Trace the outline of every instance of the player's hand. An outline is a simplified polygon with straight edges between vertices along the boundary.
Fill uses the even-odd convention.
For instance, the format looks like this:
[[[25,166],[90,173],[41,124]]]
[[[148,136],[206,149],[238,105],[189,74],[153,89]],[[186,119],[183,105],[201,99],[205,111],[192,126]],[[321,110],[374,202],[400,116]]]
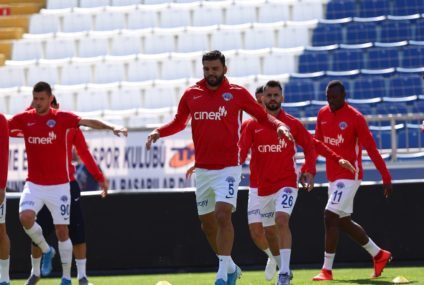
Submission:
[[[106,198],[108,194],[109,184],[108,180],[105,177],[104,181],[100,182],[99,183],[100,186],[102,191],[100,195],[101,195],[102,198]]]
[[[124,127],[118,126],[113,129],[113,133],[117,136],[120,137],[121,134],[125,136],[126,138],[128,135],[128,129]]]
[[[0,188],[0,205],[4,203],[3,202],[5,201],[6,192],[6,189],[4,188]]]
[[[190,179],[192,175],[195,171],[195,166],[191,166],[186,172],[186,179]]]
[[[279,138],[282,138],[280,137],[284,136],[289,140],[293,142],[294,142],[294,139],[288,127],[284,125],[285,126],[282,126],[278,127],[277,132]]]
[[[357,171],[356,170],[354,166],[347,160],[343,159],[340,159],[338,162],[340,166],[348,170],[353,174]]]
[[[300,175],[299,182],[302,186],[301,189],[304,189],[308,191],[309,193],[314,187],[314,175],[310,173],[306,172]]]
[[[384,194],[385,198],[387,198],[392,194],[393,190],[393,188],[391,183],[387,184],[383,184]]]
[[[152,143],[155,143],[160,137],[160,135],[157,129],[155,129],[148,135],[146,143],[146,149],[149,150],[150,150]]]

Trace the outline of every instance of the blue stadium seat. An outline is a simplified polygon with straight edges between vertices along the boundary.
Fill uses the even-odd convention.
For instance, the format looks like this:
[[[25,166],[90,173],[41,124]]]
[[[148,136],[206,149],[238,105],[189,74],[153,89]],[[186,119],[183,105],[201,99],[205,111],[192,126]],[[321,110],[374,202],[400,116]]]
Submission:
[[[289,82],[284,85],[284,92],[285,102],[296,102],[309,100],[313,100],[315,99],[315,95],[314,84],[312,80],[306,79],[290,79]]]
[[[354,104],[350,102],[349,103],[349,104],[360,112],[364,115],[373,115],[374,113],[373,108],[368,104],[362,103],[364,104]]]
[[[403,48],[402,57],[402,61],[401,65],[402,67],[411,68],[420,67],[424,67],[424,45],[409,45]]]
[[[320,71],[324,71],[329,69],[329,55],[327,51],[312,51],[306,50],[299,58],[299,73],[308,73]]]
[[[413,107],[412,105],[412,109],[411,107],[413,113],[424,113],[424,101],[420,100],[419,100],[415,102],[414,101]]]
[[[377,23],[375,22],[361,22],[353,21],[351,22],[346,24],[346,43],[349,44],[358,44],[370,42],[375,42],[377,39]]]
[[[412,74],[414,75],[398,75],[391,78],[389,82],[389,97],[404,97],[414,95],[418,95],[423,93],[422,78],[418,75]],[[391,105],[397,105],[396,103]]]
[[[387,43],[403,41],[412,39],[413,37],[411,26],[411,22],[407,20],[385,20],[381,25],[381,36],[379,40],[381,42]]]
[[[319,111],[323,106],[321,105],[310,105],[305,107],[305,117],[316,117]]]
[[[393,9],[391,14],[393,15],[402,16],[407,15],[420,14],[424,13],[424,5],[422,0],[394,0],[393,3]]]
[[[393,67],[398,67],[399,65],[399,52],[397,48],[381,47],[374,47],[376,48],[372,48],[368,49],[367,56],[368,54],[368,59],[366,62],[366,68],[371,69],[381,69]]]
[[[354,80],[353,85],[353,92],[351,95],[352,98],[359,99],[363,99],[379,97],[383,97],[387,96],[386,92],[387,88],[385,87],[386,82],[384,78],[380,76],[375,76],[369,75],[367,76],[361,76]]]
[[[357,15],[356,8],[356,1],[354,0],[333,0],[327,3],[326,19],[338,19],[350,17],[354,17]]]
[[[398,131],[397,134],[397,144],[398,148],[419,148],[419,147],[423,148],[424,146],[424,135],[421,129],[420,125],[416,124],[418,125],[407,124],[406,128]]]
[[[363,49],[357,48],[359,49],[339,49],[335,51],[334,51],[332,59],[332,66],[331,70],[336,71],[344,71],[358,69],[362,69],[364,66],[364,62],[363,57],[364,49]]]
[[[415,30],[415,34],[413,38],[414,40],[419,41],[424,41],[424,18],[423,18],[416,20]]]
[[[312,39],[312,45],[315,46],[325,46],[329,45],[342,43],[343,37],[341,24],[321,23],[319,23],[315,29],[314,28]]]
[[[352,88],[351,87],[351,81],[350,76],[327,76],[320,80],[318,90],[318,100],[326,100],[325,95],[326,97],[326,88],[329,82],[333,80],[341,80],[344,86],[348,99],[351,95]]]
[[[384,126],[380,127],[374,126],[370,126],[370,129],[378,148],[381,149],[390,149],[391,147],[391,130],[389,126]]]
[[[382,16],[389,15],[390,13],[389,1],[385,0],[362,0],[360,4],[359,15],[361,17],[367,18],[372,17]]]
[[[377,104],[376,109],[376,113],[379,114],[385,115],[388,114],[407,114],[408,112],[408,107],[406,103],[404,102],[398,102],[395,104],[392,102],[381,102]]]

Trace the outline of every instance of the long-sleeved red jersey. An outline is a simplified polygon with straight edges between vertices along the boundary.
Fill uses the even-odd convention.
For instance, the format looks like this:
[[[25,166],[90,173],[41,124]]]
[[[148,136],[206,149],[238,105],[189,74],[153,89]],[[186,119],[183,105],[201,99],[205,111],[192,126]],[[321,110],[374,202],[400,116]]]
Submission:
[[[356,168],[357,172],[354,174],[345,169],[340,167],[334,160],[326,160],[326,171],[327,177],[330,182],[340,179],[363,179],[362,158],[362,146],[364,146],[379,172],[382,176],[384,184],[391,183],[391,177],[384,161],[380,154],[364,117],[361,113],[351,106],[346,103],[343,107],[333,113],[328,105],[323,107],[318,113],[315,136],[319,140],[326,144],[328,147],[348,161]]]
[[[177,113],[174,120],[158,129],[161,137],[165,137],[176,133],[184,129],[191,117],[192,134],[195,150],[195,166],[200,168],[211,169],[221,169],[225,167],[240,165],[240,152],[238,144],[240,137],[240,131],[242,119],[242,111],[245,111],[254,117],[260,122],[267,125],[275,131],[280,126],[285,125],[267,114],[264,110],[255,100],[245,88],[228,82],[226,77],[217,90],[209,90],[204,79],[198,82],[193,86],[187,89],[180,100]]]
[[[288,126],[296,142],[292,142],[284,138],[278,138],[277,134],[269,127],[264,125],[253,119],[248,120],[242,134],[240,142],[241,154],[242,162],[246,159],[248,151],[252,148],[252,155],[255,156],[255,161],[258,184],[258,196],[266,196],[275,193],[284,186],[297,188],[298,181],[295,156],[296,152],[296,143],[303,148],[305,155],[305,171],[315,174],[315,161],[316,155],[312,137],[299,120],[281,110],[278,115],[277,118]]]
[[[3,114],[0,113],[0,189],[2,189],[6,188],[8,169],[9,146],[8,125],[7,121]]]

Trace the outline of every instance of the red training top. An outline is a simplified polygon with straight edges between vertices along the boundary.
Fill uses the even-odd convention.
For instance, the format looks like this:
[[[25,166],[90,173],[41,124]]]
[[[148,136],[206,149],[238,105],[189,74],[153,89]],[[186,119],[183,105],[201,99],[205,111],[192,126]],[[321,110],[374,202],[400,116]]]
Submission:
[[[7,121],[3,114],[0,113],[0,189],[2,189],[6,188],[7,179],[8,171],[9,145],[8,128],[8,126]]]

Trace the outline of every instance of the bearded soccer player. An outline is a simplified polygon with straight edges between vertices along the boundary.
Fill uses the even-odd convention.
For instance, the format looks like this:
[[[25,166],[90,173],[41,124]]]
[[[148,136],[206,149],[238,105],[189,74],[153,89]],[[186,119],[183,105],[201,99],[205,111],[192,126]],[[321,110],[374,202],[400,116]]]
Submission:
[[[10,241],[6,229],[6,186],[8,170],[9,146],[8,126],[7,121],[3,114],[0,113],[0,285],[10,285],[9,272],[9,265],[10,261],[9,257],[10,253]]]
[[[55,226],[63,272],[61,285],[71,284],[72,243],[69,238],[68,228],[70,216],[70,187],[71,175],[68,162],[70,159],[67,146],[69,131],[82,125],[96,129],[103,129],[112,130],[115,135],[127,135],[127,128],[114,126],[98,120],[81,118],[71,112],[64,112],[51,108],[51,103],[53,99],[51,87],[48,83],[38,82],[33,89],[33,109],[15,115],[9,121],[9,128],[12,133],[16,130],[22,131],[24,137],[26,150],[28,158],[28,175],[20,201],[19,210],[21,223],[30,239],[43,251],[41,270],[42,275],[48,275],[52,268],[52,259],[55,254],[54,248],[47,243],[43,235],[41,227],[35,221],[36,215],[45,204],[52,215]]]
[[[173,121],[153,131],[147,138],[146,148],[150,149],[151,145],[161,137],[169,136],[183,130],[191,117],[192,121],[192,133],[195,149],[196,198],[198,213],[202,228],[210,245],[219,258],[219,268],[217,273],[215,285],[234,285],[242,272],[232,259],[231,254],[234,238],[234,232],[231,215],[236,208],[238,186],[241,178],[241,168],[239,156],[239,135],[241,124],[242,111],[245,111],[274,130],[280,136],[284,135],[292,139],[290,133],[285,125],[266,113],[245,88],[234,84],[230,84],[225,75],[227,71],[225,63],[225,56],[219,51],[212,51],[203,55],[202,59],[204,78],[185,91],[179,103],[177,113]]]
[[[374,265],[374,271],[371,277],[379,277],[386,265],[390,261],[392,254],[388,251],[382,249],[370,238],[362,227],[351,219],[354,198],[363,178],[362,157],[362,146],[366,149],[373,162],[383,178],[384,197],[388,198],[392,191],[391,176],[377,148],[364,116],[354,108],[345,102],[346,95],[344,86],[341,81],[332,81],[327,85],[326,94],[328,105],[323,107],[319,112],[317,118],[315,137],[324,143],[335,152],[348,160],[357,170],[353,174],[340,168],[331,160],[326,160],[326,173],[329,181],[328,200],[324,213],[325,227],[325,245],[324,262],[321,272],[313,278],[314,281],[327,280],[333,280],[332,269],[340,231],[344,232],[365,249],[372,257]]]

